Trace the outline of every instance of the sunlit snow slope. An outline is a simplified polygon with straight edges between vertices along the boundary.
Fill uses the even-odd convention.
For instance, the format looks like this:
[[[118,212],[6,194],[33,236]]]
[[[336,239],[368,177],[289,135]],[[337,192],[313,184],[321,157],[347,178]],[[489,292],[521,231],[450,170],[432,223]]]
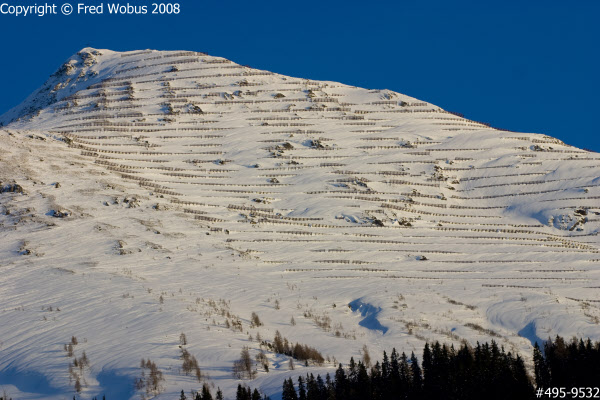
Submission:
[[[556,335],[600,338],[600,237],[600,155],[569,146],[549,136],[501,131],[447,112],[436,106],[387,90],[368,90],[335,83],[288,77],[254,69],[202,53],[145,51],[121,53],[86,48],[71,58],[21,105],[1,117],[0,144],[0,389],[17,399],[71,399],[79,381],[82,399],[106,393],[108,400],[136,398],[175,398],[180,390],[199,389],[205,381],[232,398],[239,380],[232,376],[232,365],[246,345],[254,357],[260,348],[256,335],[270,342],[278,329],[288,340],[313,346],[332,362],[289,370],[288,358],[265,350],[270,363],[269,372],[257,364],[257,378],[245,382],[277,400],[283,377],[332,371],[334,360],[345,362],[367,345],[373,358],[380,358],[382,350],[419,351],[427,339],[452,343],[494,340],[528,358],[534,341]],[[141,358],[154,361],[164,377],[156,391],[135,388],[134,381],[142,376]],[[197,358],[203,379],[182,372],[180,333],[188,339],[183,348]],[[68,365],[85,352],[89,362],[81,367]],[[263,326],[251,326],[251,312],[258,314]],[[66,345],[77,337],[71,356]]]

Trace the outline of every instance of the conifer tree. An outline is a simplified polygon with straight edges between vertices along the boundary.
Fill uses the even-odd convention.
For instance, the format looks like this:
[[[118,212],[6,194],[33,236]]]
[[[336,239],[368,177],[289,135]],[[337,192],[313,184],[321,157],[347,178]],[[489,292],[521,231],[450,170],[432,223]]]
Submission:
[[[358,400],[371,398],[371,383],[365,365],[361,362],[359,362],[357,368],[357,375],[355,387],[356,387],[355,392],[356,397]]]
[[[544,358],[537,342],[534,344],[533,357],[535,377],[536,383],[538,387],[549,387],[550,383],[550,378],[548,368]]]
[[[261,396],[257,389],[255,388],[252,394],[251,400],[261,400]]]
[[[236,394],[236,400],[251,400],[251,393],[250,388],[246,388],[244,387],[240,384],[238,384],[238,386]]]
[[[316,379],[318,391],[318,400],[326,400],[328,396],[327,386],[326,386],[324,381],[323,380],[320,375],[317,375],[317,379]]]
[[[411,371],[408,363],[408,359],[405,353],[403,352],[400,358],[399,368],[400,386],[401,398],[407,398],[412,381]]]
[[[426,343],[424,347],[422,360],[423,382],[423,391],[426,398],[431,395],[433,383],[435,379],[433,369],[433,359],[429,343]]]
[[[299,400],[293,382],[291,378],[288,378],[290,379],[284,380],[282,394],[282,400]]]
[[[207,384],[205,383],[204,382],[202,389],[202,393],[201,400],[213,400],[210,390]]]
[[[326,399],[331,400],[335,400],[335,389],[334,382],[331,378],[328,372],[326,375]]]
[[[348,390],[349,384],[347,376],[345,371],[341,363],[340,363],[336,371],[334,380],[335,398],[338,399],[348,399]]]
[[[411,354],[410,363],[412,381],[410,387],[411,387],[410,391],[411,397],[416,399],[421,398],[423,381],[421,367],[420,369],[419,363],[413,351]]]
[[[299,376],[298,379],[298,400],[307,400],[307,395],[305,385],[302,376]]]
[[[377,400],[384,400],[384,388],[381,367],[380,363],[376,362],[374,366],[372,367],[370,372],[371,388],[371,395],[372,399]]]
[[[381,389],[382,395],[382,399],[386,400],[390,400],[394,395],[392,391],[391,384],[391,367],[389,359],[385,351],[384,350],[383,357],[381,368],[381,380],[382,384]]]
[[[317,383],[315,379],[313,374],[311,373],[312,374],[307,374],[306,379],[306,399],[309,400],[319,400],[319,393]]]

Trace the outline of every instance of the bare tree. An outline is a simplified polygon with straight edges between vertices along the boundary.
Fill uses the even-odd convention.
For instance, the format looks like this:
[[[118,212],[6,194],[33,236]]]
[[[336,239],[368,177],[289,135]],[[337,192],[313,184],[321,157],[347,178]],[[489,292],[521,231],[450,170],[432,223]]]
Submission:
[[[240,355],[240,359],[234,362],[233,371],[234,375],[239,379],[253,379],[257,373],[254,369],[254,364],[250,356],[248,347],[244,346],[241,351]]]
[[[368,349],[367,345],[365,344],[362,349],[363,361],[364,364],[367,368],[371,367],[371,358]]]

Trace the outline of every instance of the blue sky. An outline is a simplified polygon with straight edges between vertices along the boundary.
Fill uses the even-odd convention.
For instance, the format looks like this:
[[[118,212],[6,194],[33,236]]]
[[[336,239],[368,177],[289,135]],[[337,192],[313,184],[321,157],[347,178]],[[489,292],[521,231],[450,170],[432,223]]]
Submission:
[[[181,0],[181,14],[168,16],[77,16],[14,17],[0,14],[0,46],[1,114],[16,105],[41,84],[69,56],[85,46],[123,50],[152,48],[194,50],[228,58],[238,63],[293,76],[336,81],[363,87],[395,90],[504,129],[548,134],[576,146],[600,151],[600,131],[598,127],[600,82],[600,0],[553,1],[421,1],[417,0],[375,1],[273,1]],[[10,4],[34,4],[33,0],[1,0]],[[151,4],[151,0],[131,0],[130,4]],[[88,5],[113,0],[81,0]],[[56,0],[59,6],[69,0]]]

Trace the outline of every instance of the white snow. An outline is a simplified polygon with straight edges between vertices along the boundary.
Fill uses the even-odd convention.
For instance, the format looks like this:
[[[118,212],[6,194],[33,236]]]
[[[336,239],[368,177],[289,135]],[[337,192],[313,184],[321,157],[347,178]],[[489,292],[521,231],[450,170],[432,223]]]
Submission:
[[[259,365],[257,379],[244,382],[277,399],[283,377],[335,371],[335,360],[345,363],[367,344],[372,358],[379,359],[383,350],[415,351],[419,356],[426,339],[449,342],[494,340],[530,360],[533,339],[575,335],[600,340],[599,274],[600,156],[543,135],[502,131],[450,114],[436,106],[387,90],[368,90],[335,83],[288,77],[247,67],[201,53],[147,51],[123,53],[86,48],[69,59],[38,92],[0,118],[0,186],[18,183],[26,193],[0,193],[0,390],[17,399],[72,399],[75,382],[64,347],[75,335],[74,358],[86,353],[90,366],[73,369],[82,384],[81,399],[106,394],[108,400],[138,398],[145,392],[134,389],[142,358],[154,361],[165,377],[158,399],[176,398],[180,390],[200,389],[203,384],[181,372],[180,333],[187,335],[186,349],[196,357],[208,383],[222,388],[227,398],[234,398],[238,382],[231,369],[244,345],[256,356],[260,347],[255,335],[271,341],[277,331],[290,340],[317,348],[333,362],[288,370],[288,358],[265,350],[271,364],[268,374]],[[354,301],[385,328],[385,332],[348,305]],[[251,313],[256,312],[264,325],[251,328]]]

